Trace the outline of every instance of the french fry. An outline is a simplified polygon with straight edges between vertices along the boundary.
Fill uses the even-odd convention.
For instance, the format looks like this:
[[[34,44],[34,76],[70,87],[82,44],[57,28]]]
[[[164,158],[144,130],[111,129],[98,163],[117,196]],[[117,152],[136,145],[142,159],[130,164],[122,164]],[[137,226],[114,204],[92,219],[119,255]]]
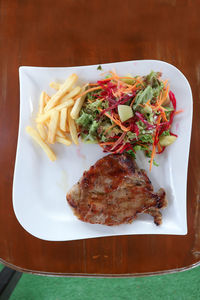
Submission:
[[[74,100],[73,99],[69,99],[69,100],[56,106],[52,109],[52,110],[56,109],[54,110],[60,111],[64,108],[68,107],[73,106],[74,102]]]
[[[56,90],[55,94],[51,98],[47,93],[43,91],[40,96],[39,103],[39,109],[38,114],[35,120],[37,131],[29,126],[27,126],[26,130],[29,135],[36,141],[45,152],[52,161],[56,160],[56,156],[47,143],[54,144],[55,142],[70,146],[72,142],[78,145],[78,129],[74,120],[78,118],[82,106],[84,102],[86,95],[78,96],[86,89],[87,85],[83,87],[77,86],[73,87],[74,83],[77,81],[78,77],[76,74],[72,74],[67,78],[63,84],[52,82],[48,85]]]
[[[38,113],[41,114],[42,114],[45,106],[45,94],[46,94],[43,90],[40,96],[39,103],[39,109]]]
[[[45,97],[44,102],[45,100],[45,106],[50,99],[50,96],[45,92],[43,93],[45,93]]]
[[[45,129],[43,124],[39,123],[36,125],[36,126],[39,133],[42,139],[45,141],[47,137],[47,133]]]
[[[60,113],[60,129],[64,131],[66,131],[67,127],[67,109],[66,107],[62,109]]]
[[[70,134],[73,142],[77,145],[78,145],[78,137],[77,130],[75,122],[71,117],[71,110],[70,108],[68,115],[68,121]]]
[[[63,131],[58,128],[57,129],[56,135],[59,137],[61,137],[65,138],[66,136],[66,135]]]
[[[36,130],[32,128],[29,126],[26,127],[26,132],[34,139],[36,143],[40,145],[40,146],[44,151],[47,155],[51,161],[55,161],[56,160],[56,156],[52,150],[50,148],[42,139]]]
[[[50,87],[56,90],[59,90],[61,88],[61,84],[55,82],[51,82],[49,85]]]
[[[46,112],[53,108],[66,93],[70,91],[73,85],[76,81],[78,78],[79,77],[75,74],[73,74],[69,76],[65,82],[57,92],[51,98],[48,102],[44,109],[45,113]]]
[[[63,144],[67,146],[70,146],[72,143],[69,139],[57,136],[56,137],[56,142],[62,143]]]
[[[61,109],[66,108],[72,106],[74,104],[74,100],[70,99],[66,102],[58,105],[57,106],[43,114],[38,116],[36,119],[36,122],[41,123],[45,122],[45,121],[51,117],[51,115],[55,110],[58,111],[63,110]]]
[[[75,120],[76,119],[80,116],[79,115],[80,111],[85,99],[86,95],[86,94],[77,99],[71,111],[71,115],[70,113],[71,118]],[[84,92],[87,86],[88,85],[85,85],[82,90],[82,92]]]
[[[59,118],[59,111],[55,110],[54,110],[51,115],[49,125],[48,138],[48,142],[52,144],[55,142],[56,132],[58,126]]]
[[[81,87],[79,86],[78,86],[74,88],[60,100],[60,103],[63,103],[67,101],[71,98],[73,98],[78,95],[81,91]]]

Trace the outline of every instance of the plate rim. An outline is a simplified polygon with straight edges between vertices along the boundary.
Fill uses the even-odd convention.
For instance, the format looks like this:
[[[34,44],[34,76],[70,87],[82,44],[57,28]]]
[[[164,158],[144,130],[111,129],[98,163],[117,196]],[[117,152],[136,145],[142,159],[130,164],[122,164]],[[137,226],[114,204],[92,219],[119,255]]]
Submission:
[[[141,60],[135,60],[115,62],[101,64],[102,66],[106,65],[110,65],[124,63],[147,62],[157,62],[168,65],[168,66],[173,68],[180,73],[180,74],[184,79],[190,94],[191,106],[190,118],[191,118],[189,134],[189,144],[187,156],[186,185],[185,190],[186,188],[186,199],[185,203],[186,207],[186,230],[182,233],[150,233],[155,235],[159,234],[160,235],[186,235],[187,233],[187,189],[188,173],[189,161],[191,142],[192,125],[193,117],[193,99],[192,90],[188,80],[184,74],[175,66],[167,62],[160,60],[143,59]],[[30,231],[26,229],[26,226],[22,223],[18,217],[15,204],[14,197],[15,185],[17,169],[17,161],[19,153],[20,134],[22,130],[21,123],[22,118],[21,114],[21,110],[19,108],[19,120],[18,133],[17,146],[15,162],[13,181],[12,197],[12,201],[15,215],[18,221],[23,228],[30,234],[40,239],[50,241],[69,241],[85,239],[96,238],[100,238],[104,237],[104,236],[101,235],[93,237],[87,237],[71,239],[46,239],[30,232]],[[73,68],[97,67],[99,64],[88,65],[61,67],[48,67],[26,66],[19,66],[19,76],[21,76],[25,69],[69,69],[73,71]],[[128,234],[114,234],[106,235],[105,237],[110,236],[138,235],[145,234],[143,233],[134,233]],[[20,79],[20,108],[21,106],[21,77]]]

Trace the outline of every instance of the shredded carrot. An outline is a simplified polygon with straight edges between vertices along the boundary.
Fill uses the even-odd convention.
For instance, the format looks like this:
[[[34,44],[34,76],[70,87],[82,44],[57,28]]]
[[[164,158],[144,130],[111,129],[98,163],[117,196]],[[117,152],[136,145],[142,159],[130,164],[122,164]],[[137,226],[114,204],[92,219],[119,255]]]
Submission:
[[[119,96],[119,99],[121,95],[121,91],[119,90],[116,91],[118,92],[112,92],[115,97],[118,98]]]
[[[150,105],[150,103],[151,99],[149,99],[146,103],[146,105]]]
[[[183,112],[182,108],[181,110],[175,111],[174,115],[175,114],[176,115]]]
[[[160,112],[161,112],[162,117],[165,122],[168,122],[168,120],[165,113],[163,109],[161,108]]]
[[[90,83],[87,85],[93,86],[97,86],[97,83]]]
[[[149,150],[148,146],[145,145],[139,142],[136,143],[141,146],[142,146],[148,150],[149,152]]]
[[[165,91],[163,96],[161,97],[159,98],[161,98],[158,102],[156,108],[155,106],[155,110],[156,110],[161,107],[161,106],[165,101],[168,95],[169,89],[169,85],[168,85]]]
[[[124,86],[126,86],[130,88],[131,89],[133,89],[133,85],[131,85],[121,80],[122,79],[133,79],[130,77],[118,76],[115,71],[110,71],[110,74],[113,76],[109,78],[107,78],[107,80],[111,80],[112,79],[118,82],[119,82]],[[135,83],[138,84],[138,82],[141,83],[139,78],[134,78],[133,76],[133,78],[134,80],[139,81]]]
[[[113,77],[118,78],[118,76],[116,72],[115,71],[115,70],[111,71],[110,72],[110,73]]]
[[[75,97],[74,96],[74,100],[75,100],[90,92],[93,91],[98,90],[103,88],[100,86],[96,86],[98,87],[91,88],[78,95]]]
[[[157,121],[157,126],[159,126],[161,120],[161,116],[159,114]]]
[[[139,77],[135,79],[142,85],[143,87],[144,85],[144,84],[141,77]]]
[[[137,96],[135,96],[132,101],[130,105],[132,107],[135,101],[136,97]]]
[[[114,145],[116,143],[114,142],[105,142],[103,143],[99,143],[100,146],[110,145]]]
[[[117,120],[107,113],[105,113],[105,115],[118,125],[123,131],[127,132],[131,129],[129,128],[128,128],[122,125],[122,123],[118,120]]]
[[[120,127],[123,131],[127,132],[131,129],[129,128],[128,128],[122,125],[122,123],[117,119],[116,119],[107,113],[105,111],[104,115],[105,115],[109,118]],[[102,109],[100,108],[97,109],[100,111],[102,111]]]
[[[163,82],[165,88],[166,84],[167,86],[168,80],[162,81],[164,80],[160,80]]]
[[[162,150],[162,148],[159,142],[158,142],[157,146],[158,150],[158,152],[161,152]]]

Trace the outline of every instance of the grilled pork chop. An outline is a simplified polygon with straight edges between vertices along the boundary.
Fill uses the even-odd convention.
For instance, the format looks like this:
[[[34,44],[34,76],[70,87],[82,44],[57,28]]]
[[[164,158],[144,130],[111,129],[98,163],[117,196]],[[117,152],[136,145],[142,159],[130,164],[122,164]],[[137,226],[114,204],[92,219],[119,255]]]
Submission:
[[[118,225],[124,223],[131,223],[138,213],[147,213],[153,216],[156,225],[160,225],[162,222],[162,216],[159,209],[167,206],[167,203],[164,189],[160,189],[157,193],[154,193],[152,184],[147,176],[145,171],[138,168],[134,159],[129,154],[111,154],[99,160],[87,172],[86,170],[78,183],[74,185],[67,195],[67,201],[73,209],[75,214],[80,220],[94,224],[113,225]]]

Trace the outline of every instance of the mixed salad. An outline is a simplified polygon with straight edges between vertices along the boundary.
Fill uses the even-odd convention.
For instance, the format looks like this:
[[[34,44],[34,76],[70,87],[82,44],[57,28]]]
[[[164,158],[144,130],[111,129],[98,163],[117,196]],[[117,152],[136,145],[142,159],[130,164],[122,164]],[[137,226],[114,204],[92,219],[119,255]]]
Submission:
[[[118,76],[113,70],[106,75],[105,79],[89,84],[87,88],[85,101],[81,109],[79,117],[76,121],[79,127],[79,134],[84,142],[97,143],[102,147],[104,152],[115,153],[120,153],[127,152],[134,156],[138,150],[143,150],[146,156],[150,158],[150,170],[155,162],[154,158],[156,153],[161,154],[168,145],[172,144],[176,139],[177,135],[171,132],[171,126],[175,115],[181,111],[176,111],[176,100],[174,94],[170,91],[168,81],[161,80],[161,73],[153,71],[146,76],[134,76],[128,75],[124,77]]]

